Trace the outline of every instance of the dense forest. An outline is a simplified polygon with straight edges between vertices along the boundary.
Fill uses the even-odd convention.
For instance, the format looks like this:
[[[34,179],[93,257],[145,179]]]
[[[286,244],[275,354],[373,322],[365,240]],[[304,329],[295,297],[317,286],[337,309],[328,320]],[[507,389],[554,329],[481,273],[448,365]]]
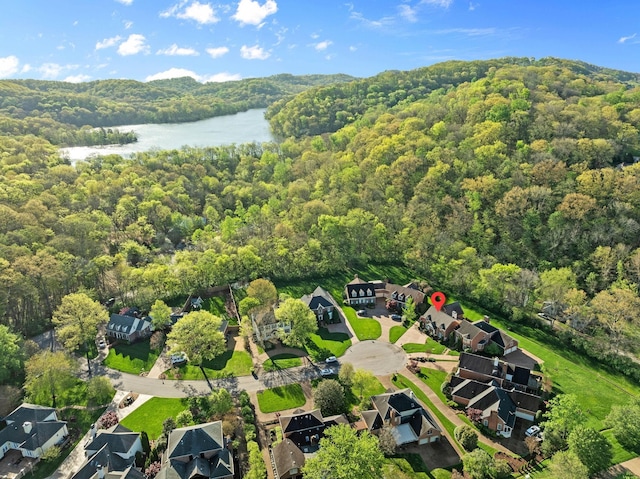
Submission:
[[[638,355],[640,316],[640,163],[640,76],[562,60],[505,59],[480,62],[449,62],[409,72],[386,72],[368,79],[308,89],[292,99],[276,102],[268,112],[275,132],[288,138],[280,143],[146,152],[127,160],[114,155],[91,159],[71,167],[45,137],[12,135],[0,137],[0,322],[29,335],[47,327],[51,314],[66,293],[82,289],[103,300],[110,297],[125,298],[146,309],[158,298],[172,298],[209,285],[265,277],[288,280],[327,275],[337,270],[372,263],[403,263],[441,289],[473,300],[518,322],[542,311],[566,324],[565,339],[598,355]],[[97,127],[118,117],[113,113],[91,117]],[[38,82],[1,82],[3,88],[23,89]],[[175,90],[188,89],[190,80],[171,81]],[[207,105],[205,96],[196,102],[203,108],[215,108],[215,101]],[[2,93],[3,108],[17,99]],[[189,103],[175,103],[185,110],[177,116],[189,114]]]
[[[231,114],[254,108],[265,108],[276,101],[299,93],[310,87],[349,81],[354,78],[346,75],[315,75],[297,76],[283,74],[264,78],[248,79],[230,82],[202,84],[189,77],[165,80],[158,80],[145,83],[129,80],[104,80],[82,83],[73,83],[32,80],[0,80],[0,134],[11,135],[31,134],[45,138],[53,144],[62,146],[81,145],[98,145],[135,142],[135,136],[129,132],[119,132],[108,127],[129,124],[183,122],[200,120],[216,116]]]

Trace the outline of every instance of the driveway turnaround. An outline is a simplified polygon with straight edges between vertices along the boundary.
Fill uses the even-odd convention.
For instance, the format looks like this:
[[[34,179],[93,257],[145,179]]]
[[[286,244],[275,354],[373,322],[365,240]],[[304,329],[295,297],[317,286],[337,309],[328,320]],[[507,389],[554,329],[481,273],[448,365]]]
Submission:
[[[395,345],[384,341],[372,340],[365,340],[357,343],[348,349],[344,355],[339,359],[341,363],[351,363],[354,367],[367,370],[378,376],[390,375],[403,370],[407,362],[407,356],[403,349]]]

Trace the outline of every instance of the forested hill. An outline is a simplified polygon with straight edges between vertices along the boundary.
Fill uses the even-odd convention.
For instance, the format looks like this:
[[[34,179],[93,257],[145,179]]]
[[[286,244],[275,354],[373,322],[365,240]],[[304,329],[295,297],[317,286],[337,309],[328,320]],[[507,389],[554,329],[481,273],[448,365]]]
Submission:
[[[265,108],[277,100],[299,93],[310,87],[354,80],[348,75],[316,75],[296,76],[283,74],[270,77],[218,83],[202,84],[189,77],[169,80],[160,80],[144,83],[131,80],[104,80],[82,83],[73,83],[32,80],[0,80],[0,134],[10,135],[29,134],[40,136],[57,145],[72,145],[125,142],[131,139],[108,136],[106,131],[90,132],[88,127],[107,127],[124,124],[186,122],[245,111],[252,108]]]
[[[311,89],[291,100],[282,100],[269,107],[267,114],[275,134],[284,138],[335,132],[340,128],[360,118],[368,111],[409,103],[426,97],[435,91],[446,91],[463,83],[482,79],[503,67],[514,66],[539,67],[529,69],[523,81],[526,87],[537,86],[539,74],[558,78],[547,85],[562,97],[579,95],[592,96],[604,92],[603,88],[594,86],[591,90],[569,85],[564,81],[568,75],[575,79],[582,78],[588,83],[611,83],[633,86],[640,84],[640,74],[608,69],[583,62],[549,58],[536,60],[528,58],[507,57],[493,60],[464,62],[460,61],[449,61],[410,71],[388,71],[372,77],[338,85],[322,86]]]
[[[521,321],[544,309],[580,332],[574,339],[588,342],[585,350],[600,357],[621,351],[640,353],[640,163],[632,164],[640,154],[640,88],[635,86],[636,76],[558,60],[530,62],[526,59],[443,64],[412,72],[387,72],[376,77],[313,90],[336,93],[318,98],[312,111],[309,92],[303,92],[283,108],[296,123],[293,106],[299,103],[322,118],[340,92],[365,84],[373,97],[363,113],[332,133],[288,139],[279,144],[249,145],[141,153],[128,160],[112,155],[69,166],[46,141],[30,136],[0,138],[0,321],[21,332],[41,330],[64,295],[81,287],[101,299],[118,297],[145,310],[158,298],[182,297],[202,287],[266,276],[278,281],[320,276],[373,263],[402,263],[438,287]],[[411,86],[402,79],[428,77],[421,95],[396,97]],[[343,99],[356,105],[364,93]],[[640,380],[636,364],[627,371]],[[27,85],[3,82],[21,89]]]

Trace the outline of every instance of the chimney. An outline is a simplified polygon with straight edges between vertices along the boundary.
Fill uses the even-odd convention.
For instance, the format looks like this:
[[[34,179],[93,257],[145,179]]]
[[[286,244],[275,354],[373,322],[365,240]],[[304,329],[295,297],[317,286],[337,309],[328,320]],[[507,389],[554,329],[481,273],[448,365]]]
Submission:
[[[104,479],[105,475],[105,473],[104,466],[97,464],[96,466],[98,479]]]
[[[490,319],[488,315],[484,315],[483,320],[484,322],[489,323],[490,323]]]
[[[91,439],[94,440],[96,437],[97,433],[97,429],[95,424],[91,424],[90,431],[91,435]]]
[[[496,357],[494,357],[494,367],[496,367],[496,369],[499,365],[499,359],[496,355]]]
[[[30,434],[32,430],[33,425],[31,422],[27,421],[23,423],[23,427],[24,431],[26,434]]]
[[[453,319],[457,319],[457,311],[453,310],[451,315]]]

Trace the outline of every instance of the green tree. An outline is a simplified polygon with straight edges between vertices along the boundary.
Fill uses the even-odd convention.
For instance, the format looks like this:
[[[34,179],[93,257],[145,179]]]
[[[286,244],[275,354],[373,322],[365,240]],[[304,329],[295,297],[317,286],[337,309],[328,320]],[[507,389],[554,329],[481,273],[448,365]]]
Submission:
[[[561,394],[551,399],[548,404],[548,410],[545,414],[544,428],[546,437],[548,430],[557,431],[561,438],[566,440],[575,427],[585,422],[585,417],[581,407],[578,402],[576,396],[572,394]]]
[[[416,305],[412,297],[410,296],[405,303],[405,305],[403,308],[403,315],[405,320],[409,322],[413,322],[416,318]]]
[[[323,416],[330,416],[343,413],[346,411],[346,404],[344,390],[341,384],[338,381],[331,379],[320,381],[313,394],[314,406],[320,409]]]
[[[606,426],[612,428],[613,434],[616,439],[625,449],[640,452],[640,398],[633,398],[629,404],[621,405],[613,405],[610,412],[605,421]]]
[[[247,288],[247,296],[253,298],[257,299],[259,303],[259,307],[271,307],[276,303],[278,298],[277,289],[271,281],[261,278],[259,278],[250,282]]]
[[[87,400],[91,403],[97,405],[103,405],[109,403],[115,394],[115,390],[108,378],[103,376],[98,376],[89,379],[87,383]]]
[[[371,388],[375,384],[377,380],[375,376],[369,371],[362,369],[357,369],[354,373],[352,379],[352,389],[358,393],[358,397],[361,398],[363,397],[364,391]]]
[[[225,388],[219,388],[221,389],[214,390],[210,393],[208,398],[209,406],[210,411],[212,415],[218,418],[222,417],[225,414],[232,410],[233,406],[233,400],[231,395]]]
[[[171,316],[172,312],[171,308],[159,299],[155,301],[150,310],[149,315],[151,318],[151,322],[155,330],[163,330],[167,328],[171,323]]]
[[[378,446],[378,439],[367,431],[360,434],[347,425],[342,424],[328,428],[320,442],[320,449],[314,457],[306,461],[303,471],[305,479],[324,479],[328,478],[337,479],[379,479],[382,474],[382,468],[384,457]]]
[[[353,365],[350,363],[341,363],[339,371],[338,378],[340,382],[344,388],[351,388],[353,383],[353,378],[355,371]]]
[[[21,342],[19,336],[11,332],[8,327],[4,325],[0,325],[0,384],[4,383],[15,376],[18,372],[22,370],[23,362],[23,356],[21,348]]]
[[[64,352],[56,352],[44,351],[31,357],[25,364],[26,374],[25,389],[31,401],[38,403],[48,403],[50,398],[52,407],[56,407],[56,398],[63,392],[70,388],[75,384],[76,380],[75,374],[78,368],[78,362]]]
[[[176,423],[177,427],[183,427],[190,426],[194,424],[194,420],[191,410],[187,409],[177,414],[176,419]]]
[[[247,441],[247,448],[249,455],[249,469],[243,477],[246,479],[264,479],[267,473],[265,464],[264,460],[257,443],[254,441]]]
[[[478,436],[475,430],[471,427],[467,425],[463,424],[455,428],[454,433],[455,438],[462,446],[465,450],[470,451],[474,450],[477,446]]]
[[[384,455],[387,457],[393,456],[397,450],[397,444],[391,428],[388,426],[384,426],[380,431],[378,435],[379,446]]]
[[[610,466],[613,455],[611,445],[604,436],[594,429],[579,425],[573,429],[568,438],[569,450],[576,455],[579,459],[587,468],[591,476],[598,472],[602,471]]]
[[[57,336],[67,350],[73,352],[83,347],[86,352],[88,371],[91,376],[89,343],[95,341],[99,328],[105,325],[109,319],[108,313],[102,305],[83,293],[73,293],[64,297],[60,305],[55,311],[52,320],[56,328]]]
[[[482,449],[479,448],[464,455],[462,459],[464,471],[473,479],[490,479],[494,472],[494,461],[488,453]]]
[[[291,324],[291,331],[288,333],[282,333],[281,339],[284,344],[294,347],[303,347],[309,336],[317,331],[317,320],[315,315],[304,302],[298,299],[290,298],[282,303],[275,311],[275,315],[278,321]]]
[[[203,369],[202,363],[206,360],[211,360],[223,353],[226,347],[224,336],[220,330],[222,320],[218,317],[206,311],[195,311],[187,314],[174,325],[171,332],[168,333],[167,339],[173,352],[184,352],[190,361],[198,365]]]
[[[566,479],[589,479],[589,472],[587,468],[572,451],[558,451],[552,458],[549,464],[549,469],[554,477]]]

